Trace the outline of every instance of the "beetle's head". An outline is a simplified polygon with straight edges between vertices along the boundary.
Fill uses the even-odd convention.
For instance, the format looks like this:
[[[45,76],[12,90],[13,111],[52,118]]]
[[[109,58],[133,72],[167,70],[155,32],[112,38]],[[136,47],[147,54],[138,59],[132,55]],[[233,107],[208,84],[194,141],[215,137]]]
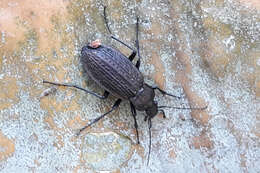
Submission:
[[[145,118],[145,122],[147,118],[150,119],[151,119],[157,115],[158,111],[158,103],[157,102],[153,100],[152,103],[152,105],[145,110],[146,114],[147,114]]]
[[[145,84],[143,86],[134,97],[130,98],[130,100],[136,109],[140,111],[146,111],[147,115],[150,114],[153,118],[156,115],[157,111],[157,102],[154,101],[155,93],[154,91],[149,85]]]

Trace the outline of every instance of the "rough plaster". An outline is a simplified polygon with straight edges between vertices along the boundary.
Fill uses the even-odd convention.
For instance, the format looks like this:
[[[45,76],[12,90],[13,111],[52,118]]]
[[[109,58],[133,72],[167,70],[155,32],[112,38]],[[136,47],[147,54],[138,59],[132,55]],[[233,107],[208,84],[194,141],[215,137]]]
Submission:
[[[7,172],[260,172],[260,125],[259,121],[260,103],[260,65],[260,25],[259,2],[246,0],[236,1],[225,0],[195,1],[176,0],[172,1],[152,1],[145,0],[131,1],[86,1],[82,0],[70,1],[55,0],[39,1],[26,0],[22,2],[2,0],[0,6],[0,29],[1,33],[0,58],[0,172]],[[136,15],[140,16],[140,42],[142,59],[141,70],[148,84],[155,84],[176,95],[184,95],[182,99],[175,99],[157,94],[157,100],[160,105],[189,106],[208,106],[206,111],[165,110],[167,119],[159,115],[153,119],[152,136],[152,149],[149,167],[146,165],[148,150],[148,133],[147,124],[143,121],[144,113],[138,111],[138,120],[141,145],[137,145],[133,121],[128,102],[123,102],[119,109],[77,137],[75,134],[77,130],[91,120],[109,109],[116,98],[112,97],[103,101],[77,90],[60,87],[56,91],[45,97],[40,96],[52,86],[41,83],[43,79],[59,82],[68,82],[77,84],[99,93],[104,92],[83,73],[79,63],[80,50],[85,44],[96,39],[101,39],[102,43],[116,46],[126,54],[131,54],[128,49],[110,39],[103,22],[102,13],[104,3],[108,8],[109,24],[114,35],[134,46],[135,24]]]

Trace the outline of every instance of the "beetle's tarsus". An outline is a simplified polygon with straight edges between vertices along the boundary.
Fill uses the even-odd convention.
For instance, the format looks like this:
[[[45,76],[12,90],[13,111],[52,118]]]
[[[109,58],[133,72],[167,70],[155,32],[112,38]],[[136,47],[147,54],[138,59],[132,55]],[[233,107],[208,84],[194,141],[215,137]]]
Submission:
[[[177,96],[169,93],[161,89],[157,86],[155,85],[156,86],[152,86],[152,89],[156,90],[156,89],[165,96],[166,95],[180,99],[183,98],[181,96]]]
[[[106,6],[104,6],[104,11],[103,12],[105,24],[107,29],[112,36],[112,33],[109,27],[107,19],[106,10]]]
[[[100,99],[106,99],[108,97],[109,93],[107,92],[106,92],[102,95],[100,95],[96,93],[83,88],[77,85],[73,84],[59,83],[47,81],[43,80],[43,83],[46,83],[59,86],[69,87],[79,89],[87,93],[97,97]]]
[[[136,23],[136,42],[135,40],[138,57],[138,59],[136,64],[136,68],[139,69],[140,67],[141,61],[140,63],[141,56],[140,55],[139,40],[138,34],[139,32],[139,18],[137,15],[136,20],[137,20]]]

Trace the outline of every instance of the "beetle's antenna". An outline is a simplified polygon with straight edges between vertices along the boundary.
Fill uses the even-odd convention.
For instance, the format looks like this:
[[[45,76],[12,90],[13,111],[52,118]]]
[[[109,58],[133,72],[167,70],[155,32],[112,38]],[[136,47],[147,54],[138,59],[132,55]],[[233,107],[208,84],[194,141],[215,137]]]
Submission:
[[[109,27],[106,13],[106,6],[104,6],[104,11],[103,11],[105,23],[107,29],[112,36],[112,33]]]
[[[204,110],[209,106],[201,107],[181,107],[167,106],[158,106],[158,108],[169,108],[180,109],[193,110]]]
[[[151,150],[151,126],[152,128],[151,118],[149,118],[148,121],[149,135],[149,150],[148,154],[147,165],[149,165],[150,154]]]

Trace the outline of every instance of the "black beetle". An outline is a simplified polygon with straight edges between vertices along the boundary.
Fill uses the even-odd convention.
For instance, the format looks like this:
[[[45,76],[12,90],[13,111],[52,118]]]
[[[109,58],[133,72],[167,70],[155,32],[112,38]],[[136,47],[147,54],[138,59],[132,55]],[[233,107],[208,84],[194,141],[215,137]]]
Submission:
[[[93,42],[82,48],[80,61],[81,61],[83,69],[97,84],[105,90],[104,94],[102,96],[93,92],[76,85],[70,84],[58,83],[46,81],[44,79],[43,83],[47,83],[60,86],[73,87],[84,91],[101,99],[106,99],[110,93],[118,98],[110,110],[97,118],[87,125],[79,130],[78,134],[88,127],[97,122],[111,112],[118,108],[122,100],[127,100],[129,101],[136,131],[137,141],[139,145],[138,127],[136,119],[136,110],[141,111],[145,111],[146,115],[144,121],[148,120],[149,136],[149,142],[148,165],[151,148],[151,125],[152,127],[151,119],[157,115],[160,110],[163,114],[164,119],[165,118],[165,114],[162,108],[189,109],[195,109],[202,110],[207,107],[199,108],[171,107],[167,106],[158,106],[157,102],[154,100],[156,88],[164,95],[180,98],[180,97],[170,94],[156,86],[151,86],[145,83],[142,74],[139,70],[140,64],[140,59],[138,35],[139,27],[139,19],[137,16],[136,29],[136,47],[137,51],[113,36],[108,26],[106,15],[106,7],[104,7],[104,18],[106,26],[111,36],[111,38],[119,42],[133,51],[128,58],[119,51],[113,48],[101,44],[98,40]],[[136,55],[138,53],[138,59],[135,65],[132,62]]]

